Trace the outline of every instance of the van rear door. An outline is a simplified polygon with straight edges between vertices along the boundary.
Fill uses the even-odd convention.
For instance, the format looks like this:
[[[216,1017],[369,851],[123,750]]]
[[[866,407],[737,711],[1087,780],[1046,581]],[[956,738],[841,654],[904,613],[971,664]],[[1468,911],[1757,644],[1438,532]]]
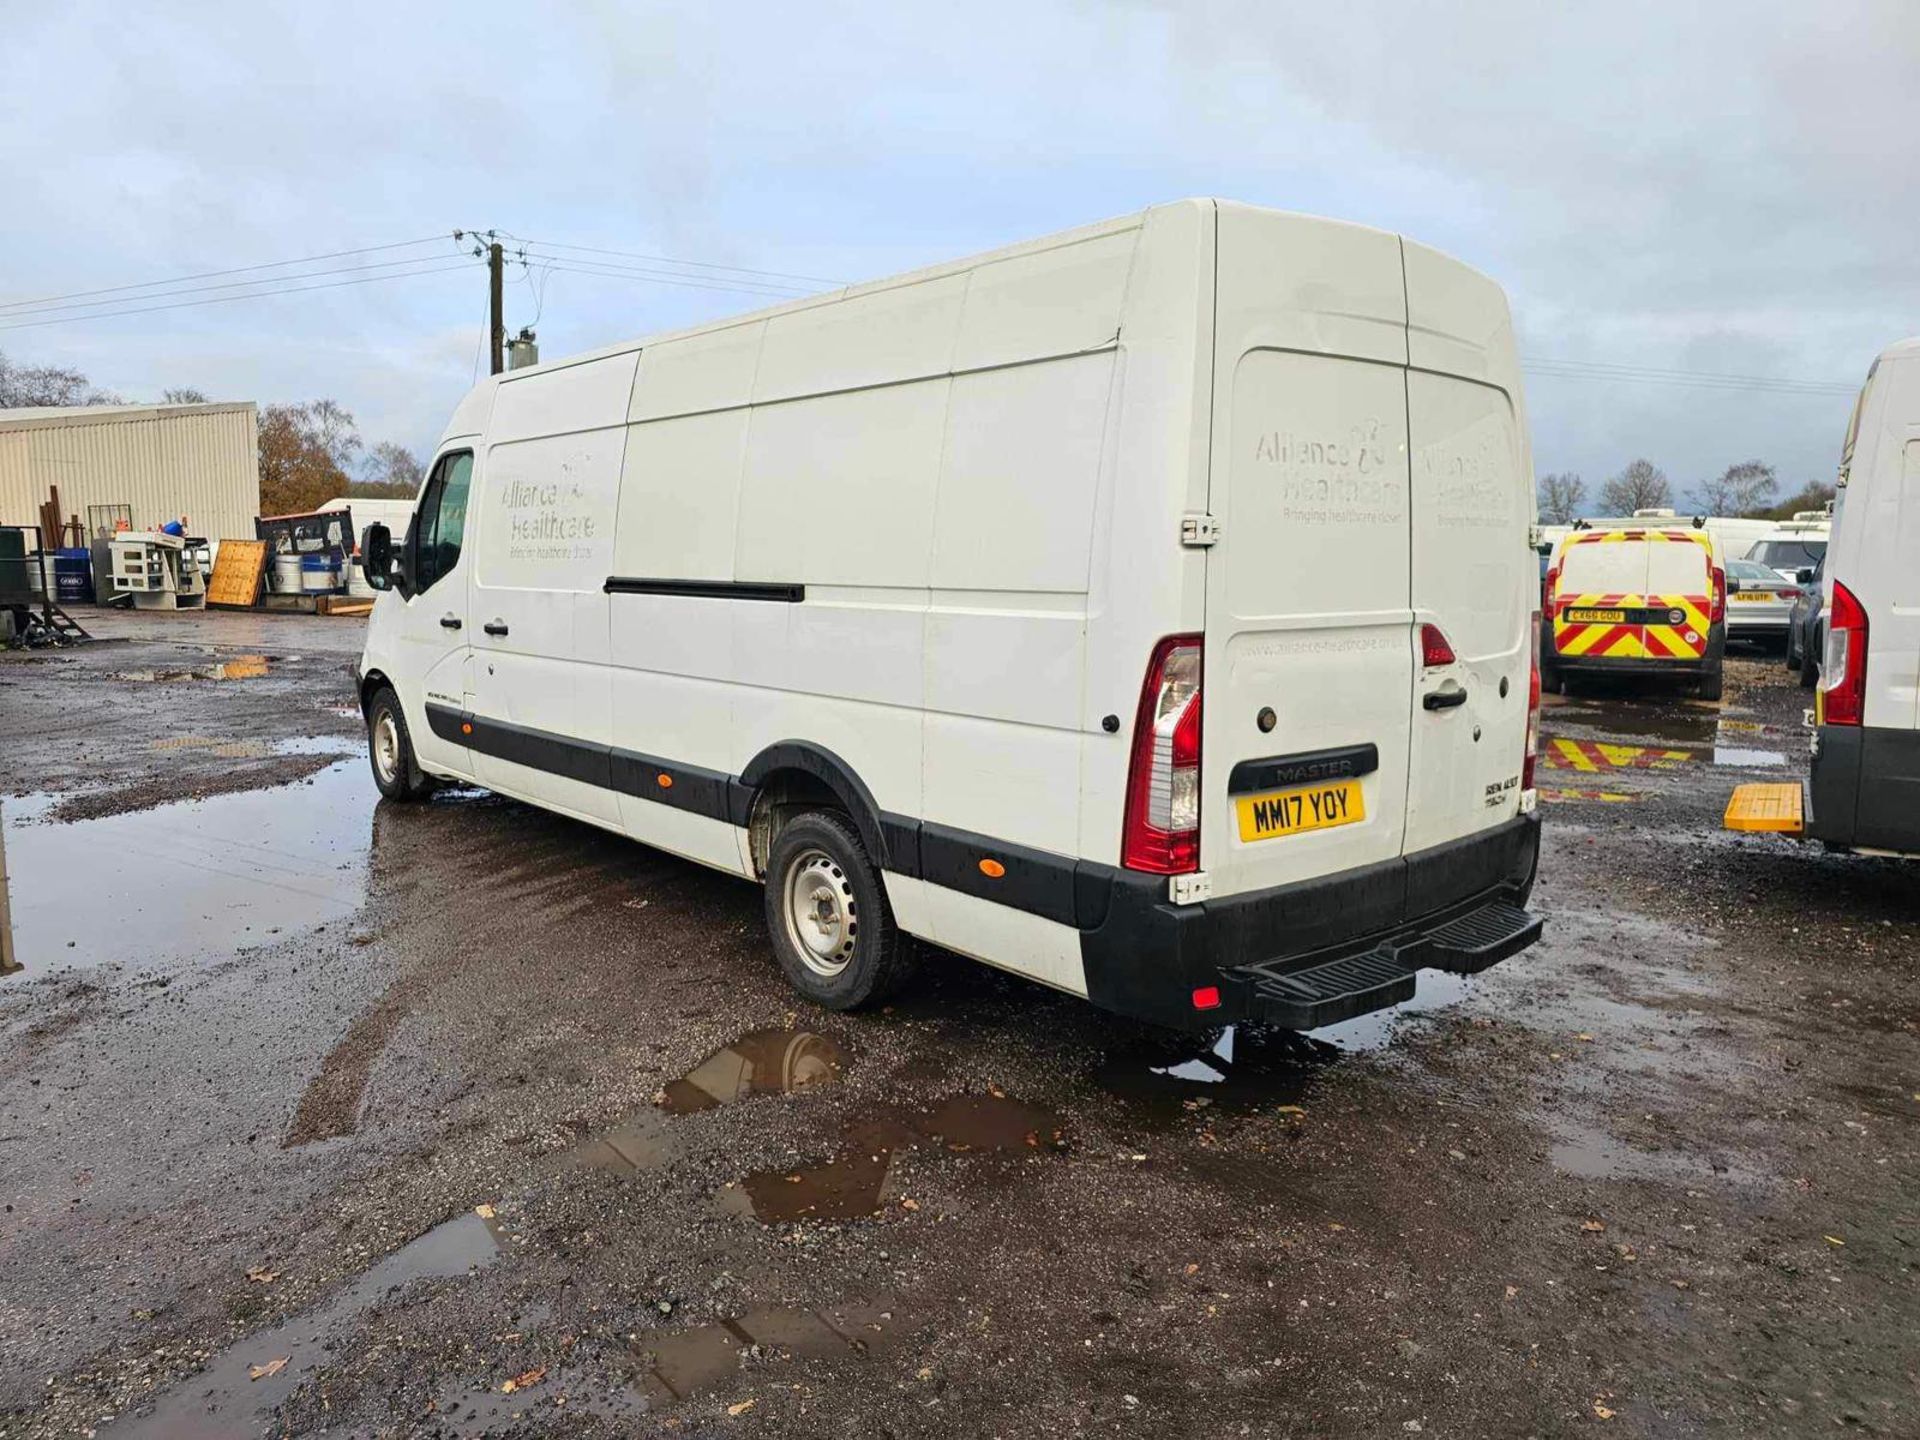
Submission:
[[[1399,857],[1403,846],[1412,674],[1404,290],[1395,235],[1219,205],[1213,440],[1208,503],[1221,531],[1207,555],[1201,773],[1201,860],[1215,895],[1229,895],[1345,872]]]
[[[1512,401],[1502,389],[1483,382],[1413,369],[1407,380],[1411,439],[1413,660],[1409,796],[1404,849],[1410,854],[1486,829],[1518,814],[1529,702],[1536,559],[1528,544],[1531,515],[1531,481]]]
[[[1564,540],[1558,564],[1559,576],[1554,593],[1553,629],[1555,653],[1570,659],[1637,659],[1645,657],[1641,625],[1635,619],[1641,612],[1648,582],[1648,542],[1641,537],[1613,532],[1580,532]]]

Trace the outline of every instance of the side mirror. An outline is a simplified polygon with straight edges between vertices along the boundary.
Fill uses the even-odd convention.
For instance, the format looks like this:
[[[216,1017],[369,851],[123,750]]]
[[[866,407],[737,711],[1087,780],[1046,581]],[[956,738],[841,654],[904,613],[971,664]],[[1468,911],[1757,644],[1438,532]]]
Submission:
[[[1815,579],[1815,570],[1810,567],[1801,567],[1796,572],[1796,582],[1802,585],[1811,585]]]
[[[373,523],[366,527],[361,539],[360,550],[362,567],[367,584],[378,592],[393,587],[393,556],[391,536],[387,526],[380,523]]]

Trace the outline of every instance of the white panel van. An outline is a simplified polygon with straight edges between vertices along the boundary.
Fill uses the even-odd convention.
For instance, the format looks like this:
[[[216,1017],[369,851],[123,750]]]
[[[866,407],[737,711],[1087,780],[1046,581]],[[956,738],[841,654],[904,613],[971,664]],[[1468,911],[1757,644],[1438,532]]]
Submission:
[[[979,257],[484,381],[463,401],[442,439],[404,539],[368,533],[388,554],[359,672],[376,780],[390,798],[415,798],[441,779],[476,783],[762,883],[773,951],[798,990],[827,1007],[855,1007],[899,982],[916,937],[1137,1017],[1196,1029],[1244,1019],[1309,1029],[1407,999],[1422,967],[1474,972],[1531,944],[1541,925],[1526,909],[1539,851],[1532,767],[1539,690],[1531,460],[1508,305],[1495,283],[1392,233],[1210,200],[1185,201]]]
[[[1826,641],[1816,699],[1816,730],[1805,833],[1837,846],[1920,855],[1920,337],[1887,348],[1873,365],[1855,408],[1843,448],[1834,516],[1825,553],[1823,581]]]

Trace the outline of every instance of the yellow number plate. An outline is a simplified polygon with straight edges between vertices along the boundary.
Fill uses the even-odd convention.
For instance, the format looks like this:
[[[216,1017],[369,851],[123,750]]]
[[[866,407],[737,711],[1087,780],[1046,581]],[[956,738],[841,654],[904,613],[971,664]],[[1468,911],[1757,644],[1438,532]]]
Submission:
[[[1361,783],[1357,779],[1235,798],[1240,838],[1246,843],[1360,822],[1365,818]]]
[[[1582,623],[1623,623],[1625,619],[1625,611],[1616,609],[1569,609],[1566,613],[1566,618],[1569,622]]]
[[[1733,600],[1743,602],[1766,602],[1776,598],[1774,594],[1769,592],[1740,591],[1731,596]]]

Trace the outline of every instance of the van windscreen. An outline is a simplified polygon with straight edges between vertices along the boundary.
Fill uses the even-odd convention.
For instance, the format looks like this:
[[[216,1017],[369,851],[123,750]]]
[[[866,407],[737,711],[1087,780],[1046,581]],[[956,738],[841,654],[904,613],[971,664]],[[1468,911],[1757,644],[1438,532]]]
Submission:
[[[1779,539],[1761,542],[1750,553],[1748,558],[1775,569],[1789,569],[1810,568],[1816,566],[1824,556],[1828,543],[1826,537],[1808,536],[1803,538]]]

